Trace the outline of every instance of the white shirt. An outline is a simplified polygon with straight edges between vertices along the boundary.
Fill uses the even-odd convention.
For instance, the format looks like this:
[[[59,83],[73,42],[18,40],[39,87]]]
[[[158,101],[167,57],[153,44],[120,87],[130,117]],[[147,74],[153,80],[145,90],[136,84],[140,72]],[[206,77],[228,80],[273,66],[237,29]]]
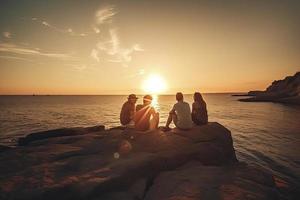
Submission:
[[[192,128],[193,122],[192,124],[191,111],[189,104],[188,103],[183,101],[180,101],[173,105],[173,110],[175,110],[177,117],[177,121],[175,125],[179,128],[184,129],[188,129]]]

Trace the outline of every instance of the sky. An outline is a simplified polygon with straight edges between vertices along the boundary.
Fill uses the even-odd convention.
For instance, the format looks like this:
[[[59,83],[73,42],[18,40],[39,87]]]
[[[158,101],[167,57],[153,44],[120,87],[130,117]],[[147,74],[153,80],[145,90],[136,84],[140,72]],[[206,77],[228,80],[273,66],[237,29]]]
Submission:
[[[185,93],[202,92],[245,92],[251,90],[263,90],[273,81],[295,73],[300,70],[300,3],[295,0],[247,0],[232,1],[210,0],[204,1],[134,0],[109,1],[45,0],[1,0],[0,13],[0,94],[124,94],[133,93],[142,94],[148,91],[143,90],[145,81],[149,84],[164,84],[162,93],[171,94],[180,91]],[[160,77],[160,82],[155,79],[148,80],[152,76]]]

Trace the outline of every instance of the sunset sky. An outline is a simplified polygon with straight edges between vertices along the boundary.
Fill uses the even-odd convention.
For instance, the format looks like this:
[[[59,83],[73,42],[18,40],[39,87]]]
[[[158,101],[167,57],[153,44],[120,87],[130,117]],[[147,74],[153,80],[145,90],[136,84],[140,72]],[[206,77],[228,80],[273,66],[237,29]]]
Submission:
[[[7,0],[0,2],[0,94],[112,94],[143,93],[149,76],[158,76],[161,80],[153,79],[153,84],[164,82],[165,86],[161,87],[164,93],[172,93],[179,91],[190,93],[195,91],[206,92],[239,92],[266,88],[274,79],[281,79],[300,70],[300,1],[280,0],[201,1],[179,1],[159,0],[144,1],[140,0],[100,1],[75,1],[51,0],[21,1]]]

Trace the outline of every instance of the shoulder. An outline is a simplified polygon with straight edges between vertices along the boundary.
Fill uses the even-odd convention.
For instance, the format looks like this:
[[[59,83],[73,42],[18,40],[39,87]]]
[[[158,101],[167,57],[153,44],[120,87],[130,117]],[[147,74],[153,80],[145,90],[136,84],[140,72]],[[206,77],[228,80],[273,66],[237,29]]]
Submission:
[[[188,102],[184,102],[183,103],[185,106],[189,106],[189,103]]]
[[[137,111],[143,108],[143,105],[139,104],[136,106],[136,109]]]
[[[179,106],[179,102],[178,102],[174,104],[173,107],[174,108],[178,107]]]
[[[122,107],[122,109],[135,109],[135,105],[133,104],[128,103],[130,102],[125,102]]]
[[[125,108],[128,104],[128,102],[124,102],[122,106],[122,108]]]

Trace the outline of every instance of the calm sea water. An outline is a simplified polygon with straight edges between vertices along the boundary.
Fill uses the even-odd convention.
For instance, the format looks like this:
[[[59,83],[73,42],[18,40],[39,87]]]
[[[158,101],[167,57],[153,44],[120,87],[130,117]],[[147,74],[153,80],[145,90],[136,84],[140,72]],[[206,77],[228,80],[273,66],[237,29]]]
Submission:
[[[249,103],[237,101],[237,97],[233,97],[229,94],[203,94],[208,106],[209,121],[216,121],[222,124],[231,130],[238,159],[254,165],[259,165],[267,169],[272,170],[275,175],[288,183],[298,195],[300,175],[300,107],[271,103]],[[119,112],[123,102],[126,100],[126,96],[0,96],[0,143],[7,145],[14,145],[17,138],[33,132],[64,127],[85,126],[90,126],[103,124],[107,127],[111,127],[119,125]],[[161,120],[160,124],[164,125],[168,113],[175,101],[174,96],[158,96],[156,106],[160,112]],[[192,103],[192,95],[185,95],[186,102]]]

